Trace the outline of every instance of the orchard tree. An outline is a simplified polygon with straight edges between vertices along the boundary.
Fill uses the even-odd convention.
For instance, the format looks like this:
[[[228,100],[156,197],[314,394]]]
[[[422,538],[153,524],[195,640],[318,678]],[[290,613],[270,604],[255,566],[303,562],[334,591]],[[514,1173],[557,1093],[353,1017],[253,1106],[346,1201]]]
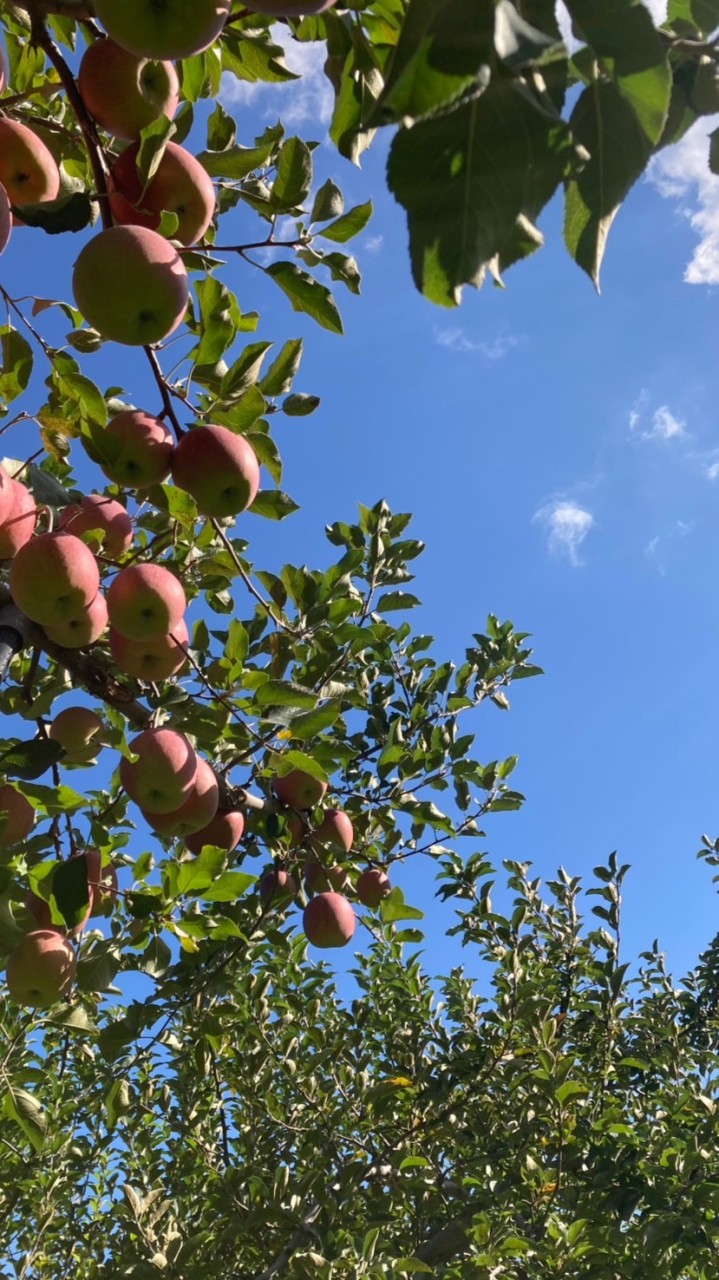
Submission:
[[[265,0],[240,8],[226,0],[25,0],[0,6],[6,59],[0,108],[0,244],[8,258],[26,244],[29,293],[18,299],[5,286],[0,410],[14,453],[0,467],[0,712],[0,949],[5,969],[0,1058],[0,1274],[34,1280],[157,1275],[265,1280],[275,1276],[700,1277],[716,1274],[715,1043],[716,957],[711,949],[680,992],[668,981],[655,946],[631,980],[618,952],[621,865],[597,868],[598,928],[582,928],[578,882],[561,872],[545,900],[526,866],[507,866],[510,907],[495,909],[482,819],[522,803],[509,781],[516,760],[475,759],[473,718],[485,702],[506,710],[509,684],[538,673],[524,635],[492,615],[455,665],[398,617],[418,602],[407,588],[422,546],[382,500],[326,527],[333,558],[328,568],[253,563],[249,514],[280,521],[293,513],[272,428],[275,415],[309,416],[320,401],[295,387],[303,345],[290,331],[290,307],[338,335],[343,323],[328,280],[357,295],[360,268],[344,248],[369,222],[370,204],[347,209],[337,184],[314,180],[313,142],[287,135],[281,123],[247,139],[217,99],[224,75],[281,85],[295,78],[283,61],[287,41],[323,41],[336,103],[330,134],[342,155],[357,162],[378,128],[394,124],[388,184],[407,210],[414,279],[431,300],[445,304],[538,247],[537,215],[564,183],[569,249],[595,279],[611,218],[654,151],[716,105],[713,0],[675,0],[660,31],[640,4],[570,2],[578,47],[568,55],[550,1],[381,0],[353,5]],[[476,965],[435,981],[419,967],[420,916],[409,888],[416,859],[434,862],[448,928],[461,937]],[[257,311],[242,311],[232,287],[241,272],[243,303],[259,270],[287,299],[288,332],[259,341]],[[340,990],[317,952],[358,953]],[[235,211],[257,228],[248,241],[225,243],[225,215]],[[66,293],[48,298],[42,262],[66,266]],[[107,348],[117,361],[113,386],[100,387],[92,365]],[[131,347],[146,361],[147,379],[134,385],[121,356]]]

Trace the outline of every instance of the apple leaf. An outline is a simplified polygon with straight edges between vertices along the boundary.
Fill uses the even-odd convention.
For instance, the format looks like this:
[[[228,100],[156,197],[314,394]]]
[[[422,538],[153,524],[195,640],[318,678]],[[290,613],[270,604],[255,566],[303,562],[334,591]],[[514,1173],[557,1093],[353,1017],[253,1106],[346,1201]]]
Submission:
[[[302,339],[290,339],[285,343],[260,383],[260,388],[265,396],[272,397],[283,395],[290,391],[292,383],[299,369],[302,356],[303,346]]]
[[[338,218],[344,211],[344,199],[340,188],[329,178],[318,191],[315,196],[310,218],[312,224]]]
[[[64,752],[59,743],[49,738],[37,738],[29,741],[15,741],[12,747],[0,757],[0,767],[4,773],[11,777],[29,780],[39,777],[62,758]]]
[[[287,213],[300,207],[310,191],[312,185],[313,169],[311,152],[306,144],[299,137],[292,137],[281,145],[277,161],[277,174],[272,189],[270,200],[273,209],[278,212]]]
[[[256,877],[250,874],[238,871],[226,871],[211,885],[198,895],[205,901],[226,902],[235,901],[239,899],[251,885],[255,883]]]
[[[279,521],[294,513],[299,507],[292,498],[278,490],[262,490],[258,494],[248,512],[252,514]]]
[[[278,285],[290,300],[293,310],[307,314],[323,327],[340,336],[343,332],[342,321],[335,302],[330,291],[311,276],[288,261],[284,261],[271,264],[263,269]]]
[[[3,1109],[7,1117],[13,1120],[18,1124],[36,1152],[39,1153],[42,1149],[47,1128],[47,1120],[43,1109],[33,1096],[25,1090],[8,1085],[3,1102]]]
[[[282,405],[282,411],[288,416],[301,417],[310,415],[318,408],[321,402],[320,398],[314,395],[296,393],[286,397]]]
[[[356,206],[321,230],[317,234],[324,238],[337,243],[345,243],[354,237],[366,227],[372,217],[373,211],[372,201],[367,201],[366,203]]]

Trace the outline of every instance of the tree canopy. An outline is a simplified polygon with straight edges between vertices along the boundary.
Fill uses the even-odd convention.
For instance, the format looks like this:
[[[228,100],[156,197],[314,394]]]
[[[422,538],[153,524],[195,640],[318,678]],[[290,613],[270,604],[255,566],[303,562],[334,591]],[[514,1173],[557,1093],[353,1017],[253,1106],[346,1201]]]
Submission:
[[[370,202],[348,208],[336,182],[316,180],[316,144],[277,125],[245,138],[222,101],[223,76],[282,86],[295,78],[283,58],[288,41],[323,42],[335,103],[329,138],[348,161],[359,162],[377,130],[391,126],[388,186],[407,211],[412,275],[430,302],[454,306],[464,285],[495,279],[541,244],[540,211],[564,187],[567,248],[596,283],[610,222],[653,154],[717,105],[714,0],[673,0],[661,29],[640,3],[571,1],[575,45],[567,50],[550,0],[376,0],[278,20],[289,3],[168,5],[183,18],[164,52],[140,22],[145,2],[24,0],[0,6],[6,64],[0,107],[0,243],[8,260],[28,247],[28,290],[21,298],[2,285],[0,415],[13,452],[0,467],[0,955],[7,967],[0,1014],[0,1275],[28,1280],[227,1276],[229,1280],[400,1276],[707,1278],[716,1274],[716,946],[677,989],[655,944],[634,969],[619,952],[623,863],[613,854],[587,890],[563,871],[543,890],[525,863],[494,870],[482,825],[488,815],[519,809],[514,757],[492,759],[491,715],[508,709],[513,682],[540,675],[526,633],[490,613],[459,655],[438,655],[432,638],[405,620],[419,601],[410,587],[423,549],[406,514],[373,500],[350,522],[327,517],[328,564],[311,569],[291,541],[283,563],[256,564],[250,516],[282,522],[293,513],[273,423],[317,412],[321,400],[298,382],[303,352],[292,312],[340,336],[340,296],[360,294],[360,268],[346,247],[370,222]],[[410,890],[418,859],[433,867],[446,928],[466,946],[467,966],[441,976],[423,962],[422,914]],[[287,331],[266,338],[250,287],[260,272],[286,301]],[[356,955],[339,979],[314,949],[344,944]],[[66,270],[66,293],[48,298],[44,267]],[[94,372],[108,348],[117,358],[112,386]],[[701,856],[716,865],[719,846],[706,836]],[[210,38],[192,35],[204,8]]]

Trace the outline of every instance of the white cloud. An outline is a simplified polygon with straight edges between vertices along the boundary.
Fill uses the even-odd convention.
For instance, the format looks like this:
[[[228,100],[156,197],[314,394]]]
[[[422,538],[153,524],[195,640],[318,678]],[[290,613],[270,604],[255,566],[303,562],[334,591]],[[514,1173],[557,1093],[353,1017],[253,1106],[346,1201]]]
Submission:
[[[714,462],[706,466],[705,470],[705,474],[708,479],[713,482],[719,478],[719,462]]]
[[[295,125],[309,122],[327,125],[331,119],[334,103],[333,90],[324,73],[324,63],[326,59],[326,46],[318,42],[301,43],[291,38],[288,34],[274,29],[272,38],[284,47],[286,64],[290,70],[301,76],[300,80],[275,84],[241,81],[230,75],[224,75],[220,97],[224,104],[252,105],[264,119],[280,115],[286,124]]]
[[[595,523],[594,518],[590,512],[573,501],[557,499],[541,508],[533,515],[533,520],[542,522],[547,528],[547,543],[550,554],[567,558],[574,567],[579,567],[583,563],[579,554],[581,546]]]
[[[463,328],[458,328],[435,329],[435,339],[437,344],[446,349],[462,353],[475,353],[479,354],[489,361],[494,361],[504,358],[511,349],[519,345],[520,339],[510,334],[500,334],[489,342],[469,338]]]
[[[687,522],[677,519],[666,533],[656,535],[650,539],[644,550],[645,557],[652,563],[661,576],[667,576],[666,554],[670,551],[670,544],[678,538],[685,538],[691,531],[691,526]]]
[[[685,283],[710,285],[719,283],[719,178],[711,173],[708,164],[708,134],[717,126],[717,116],[701,118],[677,144],[664,150],[652,160],[648,172],[649,179],[663,197],[679,201],[679,213],[687,220],[700,239],[684,272]]]
[[[649,403],[649,394],[643,389],[629,413],[629,430],[643,440],[667,441],[687,436],[686,423],[681,419],[666,405],[658,406],[649,417],[647,411]]]
[[[379,254],[383,248],[384,240],[384,236],[381,234],[369,237],[363,242],[363,247],[368,253],[375,254]]]

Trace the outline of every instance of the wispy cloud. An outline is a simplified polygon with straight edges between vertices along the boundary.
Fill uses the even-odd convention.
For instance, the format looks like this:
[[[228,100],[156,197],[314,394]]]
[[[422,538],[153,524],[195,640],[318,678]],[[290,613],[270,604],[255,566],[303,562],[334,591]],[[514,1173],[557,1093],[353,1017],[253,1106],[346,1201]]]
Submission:
[[[717,116],[701,118],[677,144],[661,152],[652,160],[648,172],[649,179],[663,197],[676,200],[681,215],[687,220],[700,239],[685,269],[684,279],[687,284],[719,285],[719,178],[711,173],[708,164],[708,134],[717,126]]]
[[[595,523],[593,515],[586,509],[571,500],[557,499],[539,509],[533,516],[533,521],[542,523],[547,531],[547,544],[550,554],[568,559],[574,567],[580,567],[583,562],[580,556],[580,550],[587,536]]]
[[[384,236],[381,234],[369,237],[363,242],[363,247],[368,253],[375,254],[379,254],[383,248],[384,240]]]
[[[677,416],[667,405],[661,405],[652,411],[649,407],[651,398],[646,390],[642,391],[629,412],[629,427],[631,432],[643,440],[664,441],[686,437],[687,433],[685,421]]]
[[[713,482],[719,478],[719,462],[714,462],[706,466],[705,470],[705,474],[708,479]]]
[[[665,560],[666,554],[670,549],[670,544],[679,539],[686,537],[691,531],[691,527],[687,522],[677,519],[667,532],[653,536],[645,547],[645,556],[654,566],[661,576],[666,576],[667,568]]]
[[[253,105],[264,118],[271,118],[280,113],[284,122],[290,125],[309,123],[327,125],[332,116],[334,101],[333,90],[324,73],[326,45],[318,43],[301,43],[275,28],[272,36],[284,48],[286,65],[292,71],[301,76],[300,80],[276,84],[260,82],[239,81],[234,76],[224,75],[220,97],[224,104]]]
[[[435,329],[435,340],[438,345],[446,349],[460,353],[475,353],[480,355],[490,362],[502,359],[514,348],[520,344],[520,338],[510,334],[500,334],[490,341],[475,339],[468,336],[464,329],[457,327],[452,328]]]

